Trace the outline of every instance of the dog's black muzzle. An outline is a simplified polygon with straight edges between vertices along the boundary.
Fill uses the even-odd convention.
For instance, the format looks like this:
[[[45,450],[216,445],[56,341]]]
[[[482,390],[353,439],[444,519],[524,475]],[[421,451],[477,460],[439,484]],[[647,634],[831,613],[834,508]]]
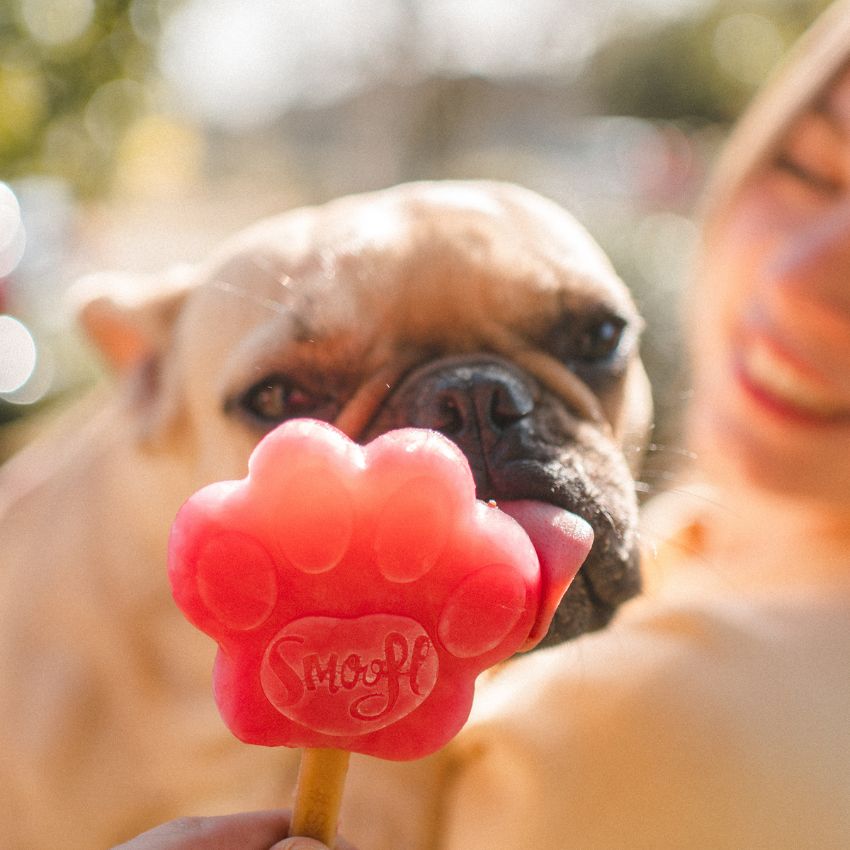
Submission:
[[[534,499],[548,502],[579,514],[593,526],[595,538],[591,553],[561,604],[543,647],[607,625],[619,605],[637,592],[640,585],[636,541],[636,509],[632,479],[619,449],[596,428],[590,427],[568,403],[542,387],[535,378],[498,355],[476,354],[443,357],[412,370],[393,388],[367,430],[366,440],[395,428],[418,427],[439,431],[456,443],[467,457],[476,485],[477,498],[485,500]]]

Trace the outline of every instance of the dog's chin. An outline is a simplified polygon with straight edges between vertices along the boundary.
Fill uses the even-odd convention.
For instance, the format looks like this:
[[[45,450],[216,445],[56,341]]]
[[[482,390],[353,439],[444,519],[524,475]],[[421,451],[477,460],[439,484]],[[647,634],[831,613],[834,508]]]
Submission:
[[[522,474],[499,476],[512,485],[488,490],[485,498],[496,500],[532,499],[547,502],[582,517],[593,527],[594,540],[591,550],[555,612],[551,625],[545,637],[533,648],[538,649],[559,644],[608,625],[622,604],[635,596],[641,589],[639,554],[635,530],[636,509],[631,489],[626,488],[607,495],[603,503],[596,488],[580,478],[564,475],[554,479],[544,466],[535,476],[532,464],[524,463]]]
[[[606,574],[607,566],[600,567],[599,559],[605,556],[592,552],[570,586],[556,611],[546,636],[533,649],[538,649],[556,645],[573,639],[583,634],[601,629],[608,625],[621,605],[636,595],[641,588],[637,550],[632,550],[624,565],[619,559],[614,566],[623,572],[623,580],[612,582]]]

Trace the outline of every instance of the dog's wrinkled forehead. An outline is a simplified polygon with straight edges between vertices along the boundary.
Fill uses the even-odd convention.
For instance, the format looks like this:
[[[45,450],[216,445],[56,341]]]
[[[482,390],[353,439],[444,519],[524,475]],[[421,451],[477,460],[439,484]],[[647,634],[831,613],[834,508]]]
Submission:
[[[215,299],[241,297],[266,310],[277,304],[291,314],[305,335],[329,333],[350,324],[353,315],[382,329],[383,315],[393,314],[392,330],[413,343],[457,345],[459,334],[467,344],[474,344],[475,328],[483,316],[497,325],[533,325],[591,300],[623,306],[625,289],[598,246],[572,217],[559,207],[526,190],[506,184],[472,183],[410,184],[381,192],[344,198],[323,206],[293,211],[252,228],[226,246],[208,269],[208,288]],[[447,321],[435,324],[432,317],[440,315]]]

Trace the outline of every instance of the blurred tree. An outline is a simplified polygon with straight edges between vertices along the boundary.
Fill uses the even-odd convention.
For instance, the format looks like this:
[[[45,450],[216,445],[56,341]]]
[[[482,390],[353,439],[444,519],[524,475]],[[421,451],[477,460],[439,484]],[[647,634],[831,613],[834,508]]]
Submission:
[[[0,4],[0,178],[11,179],[29,174],[49,174],[64,179],[78,194],[88,195],[102,191],[109,185],[112,158],[123,131],[134,118],[148,110],[149,91],[146,87],[152,67],[157,19],[165,4],[151,0],[6,0]]]
[[[691,17],[680,19],[661,28],[625,31],[605,45],[588,68],[588,74],[608,112],[664,120],[687,120],[696,124],[711,123],[728,124],[736,117],[782,55],[817,14],[830,4],[830,0],[719,0],[704,6]]]

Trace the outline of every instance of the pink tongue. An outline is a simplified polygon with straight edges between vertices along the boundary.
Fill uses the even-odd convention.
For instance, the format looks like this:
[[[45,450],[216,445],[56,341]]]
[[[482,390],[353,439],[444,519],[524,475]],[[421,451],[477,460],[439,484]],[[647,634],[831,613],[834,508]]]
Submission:
[[[521,651],[531,649],[546,635],[555,611],[563,596],[585,559],[593,543],[593,530],[587,522],[577,515],[545,502],[525,500],[499,502],[498,507],[519,523],[529,537],[537,553],[541,569],[541,586],[540,601],[537,617],[528,638]]]

